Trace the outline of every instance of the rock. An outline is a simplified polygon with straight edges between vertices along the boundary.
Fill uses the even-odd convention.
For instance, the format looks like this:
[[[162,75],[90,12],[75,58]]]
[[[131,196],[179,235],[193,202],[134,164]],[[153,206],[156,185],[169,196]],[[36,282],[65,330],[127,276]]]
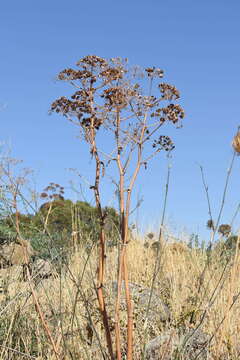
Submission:
[[[139,292],[141,290],[141,286],[137,284],[131,283],[129,283],[129,287],[131,292],[131,295],[134,296],[134,294]],[[116,295],[117,291],[117,281],[113,281],[112,286],[113,291]],[[123,280],[122,282],[122,289],[121,289],[123,293],[125,290],[125,284]]]
[[[16,291],[17,289],[17,284],[24,280],[23,277],[23,273],[22,266],[20,265],[14,265],[8,268],[0,269],[0,293],[3,293],[11,288],[15,288]]]
[[[145,359],[148,360],[158,360],[162,359],[167,360],[171,360],[173,353],[174,350],[172,348],[177,346],[176,339],[175,335],[167,334],[158,336],[150,341],[146,346],[145,353]],[[171,344],[170,346],[170,342],[171,340]]]
[[[171,360],[178,357],[182,359],[193,360],[197,358],[199,360],[210,360],[211,358],[209,352],[207,342],[208,344],[209,336],[200,330],[199,329],[195,331],[193,329],[183,332],[175,333],[168,331],[157,337],[151,340],[146,346],[146,360]]]
[[[170,311],[167,305],[165,304],[157,293],[157,292],[153,291],[151,301],[149,313],[148,320],[152,321],[163,322],[170,321],[171,317]],[[136,307],[141,310],[142,317],[145,317],[150,295],[150,288],[145,288],[137,284],[129,283],[130,290],[132,299]],[[113,283],[113,290],[116,295],[117,292],[117,283],[115,280]],[[122,293],[124,293],[124,280],[122,283]]]
[[[48,261],[47,260],[39,259],[33,263],[32,270],[32,276],[35,278],[46,279],[54,275],[56,275],[56,271],[54,271],[53,265]]]
[[[11,317],[11,313],[16,305],[18,307],[21,303],[21,315],[26,316],[22,314],[29,315],[29,306],[32,307],[32,297],[30,296],[31,292],[29,284],[24,277],[23,270],[23,265],[14,265],[4,269],[0,269],[0,310],[6,307],[6,311]],[[7,306],[12,303],[13,306]]]
[[[200,329],[196,330],[192,329],[185,333],[185,338],[190,339],[187,341],[186,348],[186,352],[188,355],[190,360],[195,358],[197,354],[201,353],[198,357],[199,360],[209,359],[208,342],[208,341],[210,337]]]
[[[187,254],[189,251],[189,249],[185,243],[181,242],[171,242],[173,243],[168,243],[163,245],[163,251],[169,251],[173,254]],[[161,246],[159,242],[160,241],[156,241],[151,244],[151,248],[156,254],[159,250],[157,249],[161,249]]]
[[[13,265],[21,265],[28,264],[30,261],[31,257],[35,254],[33,250],[29,241],[24,240],[20,239],[18,243],[12,242],[9,244],[4,244],[4,245],[0,247],[0,267],[5,267]]]
[[[162,300],[156,292],[153,292],[152,295],[150,306],[149,317],[148,315],[150,321],[157,318],[162,322],[170,321],[171,317],[171,313],[168,307]],[[149,300],[150,296],[150,289],[145,289],[139,294],[138,299],[139,297],[138,303],[143,309],[147,310]]]

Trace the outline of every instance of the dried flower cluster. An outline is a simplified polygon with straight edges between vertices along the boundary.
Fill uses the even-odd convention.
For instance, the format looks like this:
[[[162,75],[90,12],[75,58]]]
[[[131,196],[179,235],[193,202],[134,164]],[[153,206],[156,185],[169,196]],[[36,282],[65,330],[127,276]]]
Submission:
[[[155,235],[153,234],[155,233],[151,232],[146,235],[148,239],[149,238],[151,241],[153,239]]]
[[[88,55],[78,61],[76,65],[79,66],[83,65],[83,68],[87,68],[88,65],[93,68],[99,66],[99,67],[103,67],[107,66],[107,61],[104,59],[98,56],[94,55]]]
[[[226,237],[229,236],[230,232],[231,234],[231,226],[228,224],[223,224],[219,226],[218,231],[220,234]]]
[[[207,222],[207,228],[211,230],[214,230],[215,228],[215,227],[214,223],[212,219],[209,219]]]
[[[184,117],[184,112],[181,106],[174,102],[180,98],[180,94],[176,87],[166,83],[160,83],[158,87],[160,91],[160,95],[158,96],[151,94],[147,96],[143,95],[144,91],[142,82],[144,77],[144,71],[140,77],[140,81],[136,83],[135,80],[137,71],[128,68],[126,59],[115,58],[107,60],[94,55],[88,55],[76,63],[78,69],[74,69],[68,68],[60,72],[58,79],[70,82],[77,90],[70,98],[61,97],[52,103],[51,112],[61,113],[71,121],[81,126],[80,130],[86,140],[91,143],[97,132],[102,126],[115,128],[117,120],[117,114],[121,113],[121,123],[124,124],[118,138],[119,144],[119,148],[126,148],[133,141],[136,143],[149,140],[152,134],[156,132],[165,122],[170,122],[177,125]],[[145,69],[145,74],[150,82],[154,78],[158,79],[163,77],[163,72],[160,68],[149,67]],[[163,138],[155,140],[154,146],[161,145],[163,149],[167,149],[172,150],[174,146],[169,140]],[[140,129],[144,126],[145,130],[143,135]],[[162,102],[168,102],[167,106],[162,106]],[[151,120],[158,122],[151,123]]]
[[[163,70],[158,68],[153,67],[151,68],[146,68],[145,70],[147,74],[148,77],[157,77],[162,78],[164,74]]]
[[[151,117],[159,117],[160,122],[163,123],[166,121],[173,122],[171,123],[175,124],[180,121],[179,120],[184,118],[184,112],[181,106],[177,104],[173,104],[171,103],[166,107],[162,108],[158,108],[156,111],[151,114]]]
[[[161,83],[160,85],[159,83],[159,87],[161,94],[162,92],[162,99],[169,100],[176,100],[180,98],[180,94],[176,87],[165,83]]]
[[[125,70],[121,68],[108,68],[104,70],[100,73],[100,75],[101,77],[111,79],[113,82],[113,80],[117,80],[122,79],[125,72]]]
[[[83,71],[71,69],[72,68],[69,68],[64,70],[58,75],[58,79],[61,80],[71,80],[86,79],[91,78],[93,82],[93,78],[94,80],[95,78],[94,82],[95,80],[96,82],[96,78],[92,77],[92,73],[90,71],[84,70]]]
[[[154,142],[152,146],[154,148],[158,148],[160,150],[162,149],[166,151],[172,151],[175,147],[170,137],[161,135],[157,140],[154,140]]]
[[[109,106],[109,109],[115,108],[121,109],[127,106],[130,99],[136,96],[136,91],[135,91],[131,89],[126,89],[122,87],[116,87],[109,88],[105,90],[101,97],[107,99],[106,104],[110,105]]]
[[[236,153],[240,154],[240,132],[238,132],[233,139],[232,144],[233,147],[236,152]]]
[[[63,198],[64,192],[64,187],[63,187],[58,184],[51,182],[43,191],[40,195],[40,196],[42,199],[46,199],[46,198],[50,200],[64,200],[64,196]]]

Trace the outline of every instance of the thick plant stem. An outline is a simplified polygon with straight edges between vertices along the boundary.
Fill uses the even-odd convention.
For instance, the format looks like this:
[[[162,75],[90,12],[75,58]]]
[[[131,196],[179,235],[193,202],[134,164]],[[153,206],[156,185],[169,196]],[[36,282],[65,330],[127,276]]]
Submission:
[[[101,162],[99,158],[95,142],[94,131],[92,128],[92,152],[95,158],[96,165],[95,180],[94,190],[96,206],[97,206],[100,218],[100,224],[101,230],[100,228],[99,243],[99,255],[98,270],[97,268],[98,274],[98,285],[97,292],[99,305],[99,309],[102,316],[108,350],[110,357],[113,360],[114,358],[112,342],[108,316],[106,308],[103,290],[104,279],[105,257],[105,244],[104,221],[104,216],[101,205],[99,190],[100,174],[101,166]]]
[[[123,253],[124,249],[123,248],[120,254],[119,264],[118,275],[117,296],[115,308],[115,332],[116,350],[116,354],[117,360],[121,360],[122,359],[121,354],[121,349],[120,330],[120,321],[119,312],[121,296],[122,280],[122,261]]]
[[[127,307],[127,314],[128,318],[127,325],[127,360],[132,360],[133,352],[133,311],[131,298],[129,286],[128,271],[127,259],[126,258],[128,239],[128,227],[130,210],[132,190],[141,166],[142,148],[141,144],[139,144],[138,149],[138,158],[136,167],[129,185],[129,188],[127,189],[126,210],[124,221],[123,246],[124,244],[123,255],[123,273],[125,285],[125,291]],[[142,130],[142,138],[143,136],[144,130]]]
[[[127,325],[127,358],[128,360],[132,360],[133,352],[133,311],[131,297],[129,286],[128,272],[128,268],[126,258],[126,251],[125,254],[123,258],[123,271],[125,286],[126,299],[127,307],[128,320]]]
[[[119,190],[121,219],[121,238],[123,247],[120,256],[119,266],[118,273],[118,285],[117,298],[115,310],[115,316],[116,324],[115,322],[116,340],[116,351],[117,359],[121,360],[120,335],[119,312],[120,300],[121,296],[122,284],[122,279],[124,280],[125,286],[125,292],[127,308],[127,314],[128,318],[127,323],[127,360],[132,360],[133,352],[133,313],[132,304],[129,286],[128,272],[128,268],[126,258],[126,251],[128,240],[128,225],[130,209],[131,197],[133,186],[134,184],[141,165],[142,147],[139,143],[138,150],[138,157],[137,164],[129,185],[127,191],[126,206],[124,200],[124,176],[125,174],[121,162],[120,156],[121,152],[118,150],[117,161],[120,177],[120,186]],[[120,116],[118,112],[117,117],[117,126],[116,137],[118,149],[119,149],[119,138],[120,120]],[[144,132],[142,130],[142,138]]]
[[[117,162],[119,173],[120,180],[119,183],[119,201],[121,218],[120,221],[120,230],[122,245],[124,244],[125,234],[125,223],[124,200],[124,174],[123,167],[121,162],[121,158],[120,135],[119,133],[120,129],[120,111],[118,108],[117,115],[117,125],[116,130],[117,156]],[[117,292],[117,296],[115,308],[115,330],[116,350],[116,354],[117,360],[121,360],[121,350],[120,327],[120,317],[119,315],[122,286],[123,272],[122,267],[125,249],[125,247],[123,247],[120,252],[119,262],[118,275]]]
[[[113,349],[112,342],[111,334],[109,326],[108,316],[106,308],[103,290],[104,271],[105,249],[105,238],[103,229],[101,229],[100,238],[100,251],[99,255],[98,276],[98,287],[97,291],[99,306],[100,311],[102,316],[105,332],[108,350],[110,355],[111,359],[114,359]]]
[[[119,312],[120,302],[122,287],[122,280],[124,280],[125,288],[125,292],[127,308],[128,321],[127,324],[127,360],[132,360],[133,348],[133,311],[130,292],[129,286],[128,271],[127,263],[126,258],[126,246],[123,246],[120,257],[119,265],[118,282],[117,298],[115,310],[115,321],[116,343],[116,352],[117,360],[122,360],[121,353],[120,328],[119,321]]]
[[[122,249],[121,249],[119,262],[118,275],[117,292],[117,296],[115,308],[115,330],[116,350],[116,354],[117,360],[121,360],[121,348],[120,329],[120,318],[119,314],[120,308],[121,293],[122,289],[123,271],[123,260],[125,255],[125,251],[126,249],[124,245]],[[123,226],[125,221],[124,210],[125,209],[121,208],[121,237],[125,237],[124,232],[125,234],[125,226]],[[123,205],[123,200],[120,194],[120,207]],[[122,180],[122,184],[120,180],[120,192],[121,194],[121,185],[124,185],[123,184],[123,177]]]

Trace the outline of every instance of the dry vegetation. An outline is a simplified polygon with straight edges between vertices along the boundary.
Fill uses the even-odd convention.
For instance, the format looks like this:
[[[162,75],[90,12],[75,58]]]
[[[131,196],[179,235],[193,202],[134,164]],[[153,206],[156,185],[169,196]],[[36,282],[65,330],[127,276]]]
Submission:
[[[239,325],[240,307],[239,303],[240,285],[239,237],[232,234],[232,226],[220,223],[230,176],[236,154],[240,152],[239,131],[233,141],[234,154],[228,171],[220,209],[216,224],[213,220],[209,194],[203,171],[200,167],[208,204],[209,220],[207,224],[211,234],[208,247],[190,244],[188,239],[182,238],[177,243],[165,228],[165,218],[170,170],[168,170],[162,217],[158,236],[151,234],[145,237],[135,236],[130,226],[129,219],[132,211],[131,198],[137,177],[142,167],[146,170],[151,159],[163,151],[171,152],[175,145],[170,138],[160,132],[163,125],[170,124],[180,126],[185,113],[176,101],[181,97],[175,86],[159,82],[164,72],[158,68],[129,68],[127,61],[118,58],[107,61],[94,55],[83,58],[77,64],[77,69],[65,69],[58,76],[59,80],[68,82],[74,89],[74,93],[70,98],[62,97],[53,102],[50,111],[59,113],[78,126],[81,137],[87,146],[94,165],[94,177],[90,185],[95,201],[95,208],[84,202],[73,203],[64,199],[64,188],[58,184],[52,183],[38,197],[49,201],[40,207],[37,203],[37,194],[31,193],[31,200],[27,200],[23,188],[28,172],[16,177],[12,168],[16,161],[7,157],[1,159],[0,170],[1,235],[0,304],[0,360],[34,359],[76,360],[80,359],[145,360],[238,360],[240,356]],[[112,167],[117,174],[115,182],[120,212],[103,206],[101,188],[106,169]],[[106,137],[105,145],[113,144],[113,150],[99,148],[99,136],[104,133]],[[11,232],[11,245],[2,244]],[[27,209],[27,214],[20,214],[19,207]],[[221,241],[215,241],[217,232],[221,235]],[[38,267],[42,263],[46,270]],[[48,262],[43,263],[47,255]],[[147,83],[148,90],[144,96]]]
[[[211,341],[209,346],[212,359],[239,359],[240,344],[238,336],[239,328],[240,305],[236,297],[240,288],[239,269],[239,255],[235,254],[230,260],[224,260],[219,249],[213,250],[210,263],[207,267],[203,281],[199,288],[199,284],[207,259],[206,250],[190,249],[183,243],[163,243],[161,254],[161,267],[157,277],[155,291],[170,310],[171,316],[166,322],[157,314],[149,320],[144,329],[146,309],[134,301],[134,359],[142,359],[143,344],[168,330],[174,335],[179,329],[201,327],[204,333],[209,334]],[[89,257],[84,250],[80,249],[71,255],[70,266],[62,264],[62,272],[56,277],[41,280],[34,288],[41,308],[56,345],[59,359],[100,359],[107,358],[104,337],[101,320],[98,309],[94,269],[97,258],[95,249]],[[25,358],[52,359],[56,358],[48,338],[35,309],[36,304],[31,294],[28,282],[19,281],[19,266],[1,270],[2,287],[1,300],[1,321],[0,325],[1,347],[1,353],[0,358],[4,360]],[[141,239],[136,239],[129,242],[128,262],[131,275],[130,284],[137,284],[143,290],[150,287],[153,273],[156,254],[151,247],[145,248]],[[112,285],[116,278],[118,251],[116,247],[107,251],[106,287],[107,305],[110,310],[110,317],[113,313],[116,294]],[[170,341],[166,346],[159,350],[159,359],[169,359],[168,355],[172,352],[172,359],[181,359],[178,354],[175,358],[173,345]],[[121,308],[121,319],[125,325],[126,309],[123,301]],[[112,330],[115,330],[112,318]]]

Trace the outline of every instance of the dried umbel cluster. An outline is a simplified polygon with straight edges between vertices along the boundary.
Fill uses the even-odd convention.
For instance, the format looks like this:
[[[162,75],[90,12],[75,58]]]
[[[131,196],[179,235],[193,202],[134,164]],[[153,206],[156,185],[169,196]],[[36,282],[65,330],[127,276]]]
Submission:
[[[162,99],[169,100],[176,100],[180,98],[180,94],[176,87],[165,83],[161,83],[160,85],[159,83],[159,87],[161,94],[162,92]]]
[[[103,98],[106,100],[106,105],[108,105],[109,110],[114,109],[121,109],[127,107],[129,99],[134,98],[137,94],[136,90],[129,88],[127,88],[115,86],[110,88],[106,89],[101,96]]]
[[[43,192],[40,194],[40,198],[42,199],[55,200],[64,200],[64,187],[52,182],[45,188],[44,188]]]
[[[158,108],[155,112],[151,113],[151,117],[158,117],[160,122],[160,123],[164,123],[166,120],[175,124],[179,122],[179,119],[183,119],[184,117],[184,112],[180,105],[171,103],[167,106],[163,108]]]
[[[231,232],[231,226],[228,224],[221,224],[218,229],[218,233],[225,237],[229,236]]]
[[[172,151],[175,147],[170,137],[166,136],[158,136],[160,137],[156,140],[154,140],[152,147],[155,148],[162,149],[166,151]]]
[[[235,136],[233,139],[232,144],[233,147],[236,152],[236,153],[240,154],[240,130]]]
[[[149,68],[151,67],[147,68],[146,67],[145,71],[147,74],[147,76],[152,78],[153,77],[157,77],[162,78],[164,75],[164,73],[162,69],[156,68],[155,67]]]
[[[107,60],[94,55],[88,55],[76,63],[77,69],[68,68],[60,72],[57,79],[63,81],[67,81],[77,90],[69,97],[61,97],[52,103],[51,112],[55,112],[63,114],[68,119],[78,125],[85,139],[91,144],[97,133],[102,127],[114,130],[118,125],[122,128],[118,135],[118,147],[123,149],[130,145],[134,142],[137,145],[148,142],[159,128],[165,123],[169,122],[178,126],[184,117],[184,112],[181,106],[174,102],[180,98],[180,94],[175,86],[163,82],[157,83],[163,76],[163,72],[160,68],[150,67],[142,71],[137,68],[129,68],[127,59],[115,58]],[[172,150],[174,146],[170,139],[166,139],[161,133],[161,138],[153,139],[152,147],[154,148],[158,143],[164,149]],[[143,95],[146,87],[151,89],[148,95]]]
[[[218,230],[217,228],[218,233],[225,237],[228,237],[231,233],[232,230],[231,225],[227,224],[221,224],[220,226],[219,224]],[[207,227],[210,231],[211,230],[215,231],[216,229],[215,225],[212,219],[209,219],[207,222]]]
[[[209,219],[207,222],[207,228],[210,230],[214,230],[215,228],[215,227],[214,223],[212,219]]]

